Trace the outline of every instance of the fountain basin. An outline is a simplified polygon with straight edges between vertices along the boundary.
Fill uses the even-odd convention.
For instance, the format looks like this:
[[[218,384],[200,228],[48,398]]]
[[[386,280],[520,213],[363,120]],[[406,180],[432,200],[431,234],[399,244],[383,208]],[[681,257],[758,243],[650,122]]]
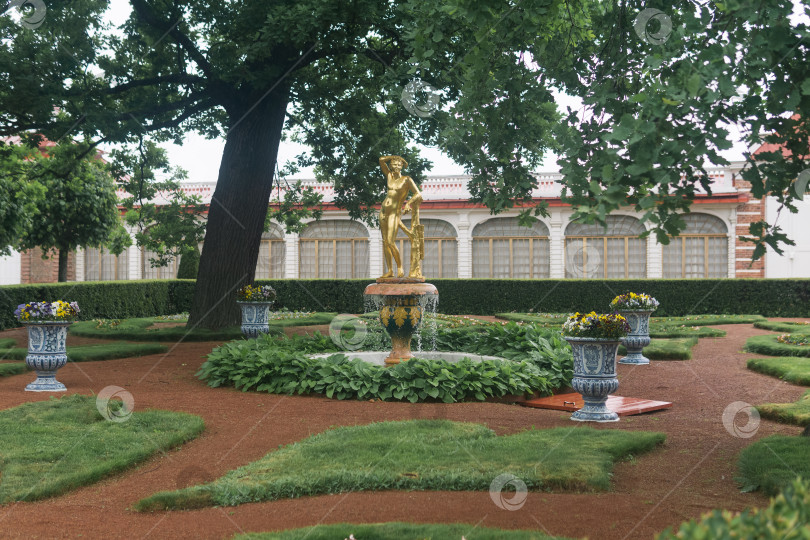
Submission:
[[[425,351],[416,352],[416,357],[421,359],[438,360],[443,360],[451,363],[455,363],[465,358],[469,359],[473,362],[480,362],[490,360],[496,360],[505,361],[504,358],[494,356],[478,355],[469,353],[457,352]],[[386,360],[389,354],[387,351],[358,351],[352,352],[324,353],[309,355],[310,358],[325,358],[337,354],[342,354],[350,359],[357,359],[372,364],[382,366],[387,366]]]

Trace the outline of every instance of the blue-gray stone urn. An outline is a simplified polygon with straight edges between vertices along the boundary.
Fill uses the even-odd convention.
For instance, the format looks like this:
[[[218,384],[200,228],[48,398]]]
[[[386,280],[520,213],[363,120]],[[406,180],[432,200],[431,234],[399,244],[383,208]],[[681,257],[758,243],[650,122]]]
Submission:
[[[620,364],[639,365],[648,365],[651,361],[642,354],[643,348],[649,345],[651,341],[649,334],[649,323],[650,317],[654,310],[623,310],[618,312],[625,317],[630,328],[630,331],[626,337],[622,338],[622,344],[626,347],[627,353],[619,362]]]
[[[269,309],[273,302],[237,302],[241,309],[242,317],[241,330],[244,335],[249,338],[256,338],[261,334],[265,334],[269,332]]]
[[[572,414],[571,420],[580,421],[603,422],[618,422],[619,416],[605,406],[608,395],[613,393],[619,388],[619,382],[616,376],[616,355],[620,341],[595,338],[573,337],[564,337],[572,347],[574,364],[574,375],[571,385],[583,397],[584,406]]]
[[[42,392],[66,392],[66,386],[55,378],[57,370],[65,366],[67,362],[66,346],[67,328],[73,321],[48,321],[46,322],[34,322],[24,323],[28,331],[28,351],[25,362],[29,369],[34,370],[37,375],[36,380],[26,386],[25,391]]]

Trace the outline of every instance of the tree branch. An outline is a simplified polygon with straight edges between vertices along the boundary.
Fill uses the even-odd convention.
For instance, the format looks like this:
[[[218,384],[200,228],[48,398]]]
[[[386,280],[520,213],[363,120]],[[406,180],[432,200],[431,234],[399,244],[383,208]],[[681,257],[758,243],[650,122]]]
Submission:
[[[160,31],[168,34],[185,50],[207,77],[213,78],[213,68],[202,53],[186,35],[177,29],[177,25],[160,19],[152,10],[145,0],[130,0],[130,3],[143,21]]]

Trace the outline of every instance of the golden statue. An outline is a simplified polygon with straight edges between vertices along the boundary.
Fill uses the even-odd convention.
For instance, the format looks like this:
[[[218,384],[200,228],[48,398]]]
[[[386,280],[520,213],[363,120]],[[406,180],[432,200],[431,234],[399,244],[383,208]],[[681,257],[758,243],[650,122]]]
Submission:
[[[421,261],[424,257],[424,226],[419,223],[419,206],[422,201],[422,195],[411,177],[401,175],[402,169],[407,168],[407,163],[401,156],[384,156],[379,158],[380,165],[387,182],[387,195],[381,207],[379,219],[383,243],[383,249],[386,271],[380,279],[392,278],[394,274],[394,262],[397,268],[397,277],[402,278],[404,274],[400,252],[396,244],[397,230],[402,229],[409,238],[411,243],[411,257],[409,273],[410,278],[424,279],[421,272]],[[412,226],[409,230],[403,223],[401,217],[403,213],[412,212]],[[405,200],[411,191],[413,194],[409,200]]]

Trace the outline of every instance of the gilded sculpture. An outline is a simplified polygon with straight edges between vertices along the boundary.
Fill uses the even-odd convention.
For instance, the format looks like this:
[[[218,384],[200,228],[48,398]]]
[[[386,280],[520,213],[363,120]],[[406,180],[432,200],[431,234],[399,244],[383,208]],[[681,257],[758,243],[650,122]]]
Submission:
[[[402,169],[407,168],[407,163],[401,156],[383,156],[378,159],[387,184],[387,195],[382,204],[379,218],[383,244],[385,271],[381,279],[394,278],[394,264],[396,264],[397,278],[405,277],[401,255],[396,243],[397,232],[401,229],[409,237],[411,245],[411,258],[408,278],[424,279],[421,270],[421,263],[424,258],[424,226],[419,223],[419,207],[422,201],[422,195],[412,178],[401,174]],[[412,213],[412,228],[407,228],[402,221],[402,213]],[[413,192],[409,200],[405,199]]]

